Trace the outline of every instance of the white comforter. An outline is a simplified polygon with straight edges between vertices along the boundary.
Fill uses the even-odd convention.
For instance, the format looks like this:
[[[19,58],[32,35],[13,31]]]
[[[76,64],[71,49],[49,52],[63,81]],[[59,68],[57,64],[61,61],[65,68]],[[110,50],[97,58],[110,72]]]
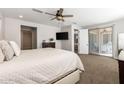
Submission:
[[[78,56],[74,53],[71,52],[58,49],[47,48],[45,49],[27,50],[23,51],[19,57],[14,57],[11,61],[2,63],[0,65],[0,83],[29,83],[49,83],[51,81],[64,74],[71,70],[75,70],[73,69],[77,68],[83,71],[84,70],[83,65],[80,60]]]

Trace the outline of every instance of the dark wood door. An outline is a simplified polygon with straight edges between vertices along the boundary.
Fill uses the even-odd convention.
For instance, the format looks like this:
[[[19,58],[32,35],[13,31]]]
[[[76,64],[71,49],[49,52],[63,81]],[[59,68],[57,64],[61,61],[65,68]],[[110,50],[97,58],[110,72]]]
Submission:
[[[36,49],[37,47],[37,28],[35,27],[23,26],[22,24],[21,29],[21,49],[23,50],[32,49]]]
[[[23,50],[30,49],[32,49],[32,31],[22,31],[23,35]]]

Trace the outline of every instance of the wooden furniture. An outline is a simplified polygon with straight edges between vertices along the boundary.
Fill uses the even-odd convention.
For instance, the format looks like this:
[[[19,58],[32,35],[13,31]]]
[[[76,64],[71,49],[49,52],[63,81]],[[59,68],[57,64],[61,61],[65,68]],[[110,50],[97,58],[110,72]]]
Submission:
[[[42,44],[42,48],[46,48],[50,47],[51,48],[55,48],[55,42],[43,42]]]
[[[118,60],[119,68],[119,76],[120,84],[124,84],[124,60]]]

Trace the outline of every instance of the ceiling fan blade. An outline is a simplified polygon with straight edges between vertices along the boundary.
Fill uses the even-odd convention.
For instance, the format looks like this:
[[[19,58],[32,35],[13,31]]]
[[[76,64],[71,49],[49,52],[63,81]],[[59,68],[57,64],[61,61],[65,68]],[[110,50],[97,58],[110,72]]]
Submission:
[[[56,19],[56,17],[55,17],[50,20],[52,20]]]
[[[73,17],[73,15],[61,15],[64,17]]]
[[[52,13],[45,12],[45,14],[56,16],[55,14],[50,14]]]
[[[43,13],[43,11],[33,8],[32,10],[39,13]]]

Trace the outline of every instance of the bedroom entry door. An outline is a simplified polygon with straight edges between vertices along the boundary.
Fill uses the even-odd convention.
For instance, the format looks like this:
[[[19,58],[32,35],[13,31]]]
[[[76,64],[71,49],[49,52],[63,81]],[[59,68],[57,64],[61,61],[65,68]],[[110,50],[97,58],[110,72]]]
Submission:
[[[22,25],[21,28],[21,48],[22,50],[35,49],[37,48],[37,28],[35,27],[31,27]]]

